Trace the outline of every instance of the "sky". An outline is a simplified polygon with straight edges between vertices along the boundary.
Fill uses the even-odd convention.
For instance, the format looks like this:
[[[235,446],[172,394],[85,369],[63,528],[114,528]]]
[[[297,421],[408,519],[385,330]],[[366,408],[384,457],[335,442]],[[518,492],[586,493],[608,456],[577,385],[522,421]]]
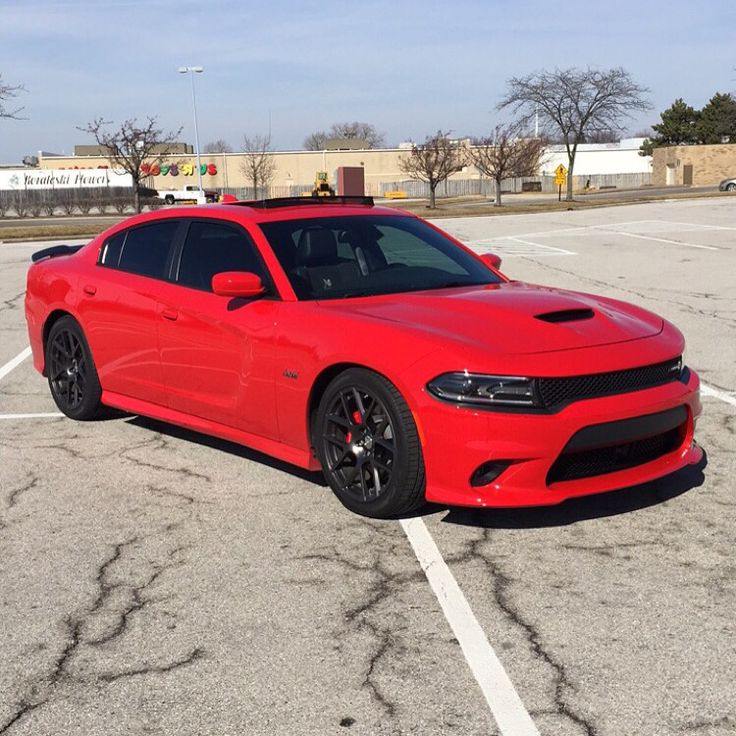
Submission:
[[[195,143],[190,78],[176,72],[180,65],[201,65],[205,71],[195,77],[200,145],[222,138],[239,151],[244,135],[271,133],[274,150],[300,150],[307,135],[337,122],[356,120],[374,124],[391,147],[405,140],[421,141],[439,129],[459,136],[487,136],[505,117],[495,109],[509,78],[544,69],[574,67],[625,68],[637,83],[648,88],[653,109],[627,122],[632,134],[659,120],[659,113],[679,97],[699,108],[716,92],[736,91],[736,4],[733,0],[605,2],[598,0],[452,0],[374,0],[370,2],[267,0],[0,0],[0,73],[4,84],[23,85],[26,90],[15,102],[24,106],[23,120],[0,119],[0,164],[15,163],[39,150],[71,154],[75,144],[94,143],[90,135],[77,129],[98,117],[113,121],[154,116],[165,131],[183,129],[178,139]]]

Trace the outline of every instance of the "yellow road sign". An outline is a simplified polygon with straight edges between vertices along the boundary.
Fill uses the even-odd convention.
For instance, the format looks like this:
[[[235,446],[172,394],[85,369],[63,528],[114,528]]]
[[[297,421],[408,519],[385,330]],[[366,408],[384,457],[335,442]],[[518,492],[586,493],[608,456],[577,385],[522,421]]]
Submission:
[[[566,184],[567,170],[563,164],[559,164],[555,171],[555,184],[559,186]]]

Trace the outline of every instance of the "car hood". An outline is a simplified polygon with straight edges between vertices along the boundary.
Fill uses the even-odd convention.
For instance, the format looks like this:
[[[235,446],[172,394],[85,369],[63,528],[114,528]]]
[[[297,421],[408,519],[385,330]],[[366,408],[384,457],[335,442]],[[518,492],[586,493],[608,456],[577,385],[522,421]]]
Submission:
[[[447,341],[509,354],[531,354],[583,348],[631,341],[659,334],[663,328],[663,320],[650,312],[607,298],[517,282],[507,282],[499,284],[384,295],[374,297],[321,302],[321,307],[337,310],[344,314],[390,322]]]

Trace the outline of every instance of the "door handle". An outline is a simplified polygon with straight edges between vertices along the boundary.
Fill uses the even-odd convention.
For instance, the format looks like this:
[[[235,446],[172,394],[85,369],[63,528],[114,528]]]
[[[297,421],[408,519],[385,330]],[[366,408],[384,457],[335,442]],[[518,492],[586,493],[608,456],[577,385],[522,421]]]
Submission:
[[[164,309],[161,314],[163,318],[168,320],[173,321],[177,320],[178,316],[178,311],[171,309]]]
[[[85,285],[83,288],[83,292],[88,295],[93,297],[96,293],[97,289],[97,287],[93,285]]]

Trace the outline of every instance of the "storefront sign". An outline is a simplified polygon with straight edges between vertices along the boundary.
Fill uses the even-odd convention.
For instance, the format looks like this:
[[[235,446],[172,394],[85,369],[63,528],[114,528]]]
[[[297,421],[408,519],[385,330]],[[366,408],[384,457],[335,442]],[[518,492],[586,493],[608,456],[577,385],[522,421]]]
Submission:
[[[196,172],[196,164],[186,162],[184,163],[170,163],[154,164],[150,165],[145,163],[141,165],[141,170],[144,175],[159,176],[176,176],[180,175],[185,176],[193,176]],[[217,166],[213,163],[203,163],[200,167],[201,175],[206,175],[215,176],[217,173]]]
[[[40,190],[121,187],[132,187],[132,179],[128,174],[111,169],[103,169],[12,169],[0,170],[0,190]]]

